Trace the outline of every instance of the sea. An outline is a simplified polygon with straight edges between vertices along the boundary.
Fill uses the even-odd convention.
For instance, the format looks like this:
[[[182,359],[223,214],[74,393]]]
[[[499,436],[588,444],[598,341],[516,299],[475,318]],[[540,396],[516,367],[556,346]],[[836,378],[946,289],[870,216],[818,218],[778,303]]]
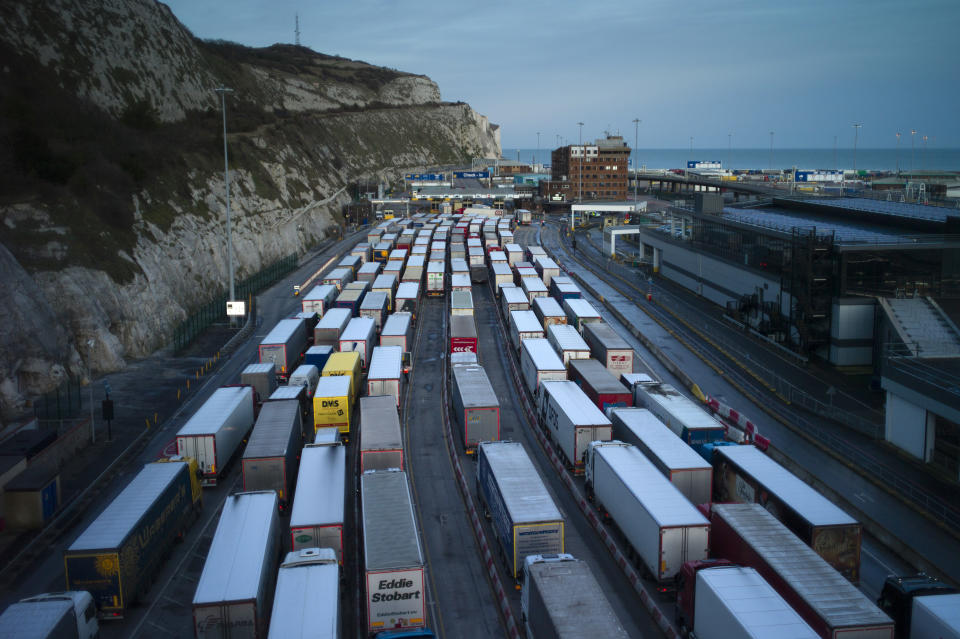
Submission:
[[[720,161],[724,169],[752,170],[773,169],[824,170],[851,169],[876,171],[905,172],[913,170],[960,171],[960,148],[915,148],[912,152],[909,146],[887,149],[867,148],[857,149],[855,157],[852,149],[773,148],[772,154],[769,148],[695,149],[640,149],[632,154],[631,162],[636,161],[639,167],[650,169],[666,169],[685,168],[688,161]],[[549,165],[551,149],[523,149],[510,148],[502,150],[505,159]]]

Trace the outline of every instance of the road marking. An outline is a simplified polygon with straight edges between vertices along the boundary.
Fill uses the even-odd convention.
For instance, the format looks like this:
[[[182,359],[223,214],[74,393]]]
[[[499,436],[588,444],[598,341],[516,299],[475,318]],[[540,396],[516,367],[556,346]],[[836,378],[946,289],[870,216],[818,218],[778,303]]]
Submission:
[[[886,571],[890,575],[896,574],[898,573],[891,568],[882,561],[874,554],[869,551],[865,547],[861,546],[861,551],[869,556]]]

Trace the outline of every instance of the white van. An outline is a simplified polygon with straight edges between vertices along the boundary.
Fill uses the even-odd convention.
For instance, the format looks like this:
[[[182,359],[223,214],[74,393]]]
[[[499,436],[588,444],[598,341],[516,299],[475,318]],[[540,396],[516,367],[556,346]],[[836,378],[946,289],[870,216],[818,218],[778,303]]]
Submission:
[[[312,399],[316,390],[320,377],[320,373],[317,367],[311,364],[305,364],[299,366],[290,376],[287,385],[293,387],[302,386],[306,386],[308,397]]]

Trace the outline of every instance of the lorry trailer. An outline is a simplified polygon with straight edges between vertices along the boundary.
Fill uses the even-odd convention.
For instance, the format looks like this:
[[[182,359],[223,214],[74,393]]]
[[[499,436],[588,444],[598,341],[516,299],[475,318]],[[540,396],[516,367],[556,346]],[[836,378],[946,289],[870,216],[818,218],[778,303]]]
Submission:
[[[609,412],[613,428],[613,438],[636,446],[685,497],[694,505],[712,502],[713,467],[688,445],[680,439],[647,409],[631,408],[617,408]]]
[[[361,366],[360,353],[351,351],[353,352],[336,352],[331,355],[321,374],[321,377],[336,376],[346,376],[350,378],[350,393],[351,407],[355,403],[358,396],[361,382]]]
[[[590,347],[594,358],[601,362],[618,380],[620,375],[632,373],[634,353],[632,347],[608,324],[604,322],[589,322],[583,325],[583,337]]]
[[[759,504],[715,504],[711,505],[711,556],[725,558],[737,564],[754,568],[800,615],[821,638],[836,639],[855,636],[859,639],[892,639],[895,623],[845,578]]]
[[[276,492],[272,491],[240,492],[227,497],[193,598],[193,619],[196,639],[217,639],[236,636],[266,637],[274,591],[277,565],[281,544]]]
[[[359,451],[361,472],[369,470],[404,469],[404,456],[403,443],[397,406],[393,397],[385,395],[360,397],[360,446]]]
[[[308,348],[304,355],[304,364],[315,366],[318,371],[322,371],[327,361],[334,350],[332,345],[326,344]]]
[[[910,629],[910,639],[921,639],[929,637],[939,639],[960,639],[960,594],[951,594],[947,595],[932,595],[915,597],[913,601],[913,610]]]
[[[563,301],[562,305],[568,317],[568,323],[574,325],[582,335],[585,334],[586,326],[591,323],[602,323],[603,321],[599,312],[587,300],[578,298],[568,298]]]
[[[381,292],[387,295],[387,313],[394,311],[394,299],[400,279],[399,274],[389,274],[385,273],[377,277],[373,282],[371,286],[371,292],[376,293]]]
[[[502,315],[509,320],[512,311],[530,311],[530,305],[529,300],[523,290],[516,286],[511,287],[505,285],[500,288],[501,295],[500,299]]]
[[[714,484],[717,502],[758,503],[762,505],[826,561],[854,584],[859,583],[862,528],[859,522],[753,445],[718,447],[713,454]]]
[[[304,432],[299,402],[292,400],[267,402],[261,410],[241,459],[243,491],[273,491],[277,496],[279,507],[285,510],[292,497],[297,471],[297,466],[303,444]]]
[[[596,637],[606,639],[626,639],[628,635],[622,626],[587,563],[567,554],[533,555],[525,557],[523,586],[521,597],[521,613],[526,636],[532,638],[581,639],[585,637]]]
[[[288,553],[280,566],[277,576],[268,636],[275,639],[340,639],[339,593],[340,576],[336,558],[330,548],[306,548]]]
[[[414,322],[416,321],[420,296],[420,282],[414,282],[404,281],[398,287],[396,298],[396,312],[409,312],[413,317]]]
[[[402,369],[403,351],[400,346],[375,346],[373,351],[366,381],[367,390],[366,394],[370,396],[387,395],[393,398],[399,411],[403,384],[402,379]]]
[[[413,351],[414,330],[413,329],[413,313],[397,311],[389,315],[380,334],[380,346],[397,346],[401,347],[402,352],[409,353]]]
[[[272,362],[258,363],[249,364],[241,373],[240,383],[254,388],[256,400],[258,404],[266,400],[273,392],[277,387],[276,365]]]
[[[285,319],[279,321],[260,343],[258,351],[260,363],[273,362],[276,366],[277,374],[281,382],[285,382],[289,375],[299,362],[301,356],[307,347],[307,336],[305,322],[301,319]]]
[[[624,386],[602,363],[594,358],[572,360],[568,367],[570,380],[575,382],[601,411],[605,411],[609,408],[618,408],[633,407],[633,393]]]
[[[618,441],[591,443],[587,449],[586,474],[586,491],[594,500],[600,512],[608,514],[622,532],[633,551],[638,555],[645,570],[658,583],[666,587],[672,586],[684,563],[688,561],[706,559],[709,551],[710,523],[643,455],[635,446]]]
[[[0,617],[0,637],[48,639],[96,639],[99,635],[99,625],[94,602],[89,592],[83,591],[68,591],[42,594],[24,599],[7,607]]]
[[[445,293],[445,266],[444,262],[438,261],[429,261],[427,267],[427,285],[426,290],[428,296],[443,296]]]
[[[569,367],[570,361],[574,359],[588,359],[592,356],[589,347],[577,330],[572,326],[564,324],[553,324],[546,327],[547,339],[557,352],[565,366]]]
[[[66,590],[87,591],[93,596],[99,618],[123,618],[128,606],[144,596],[176,539],[186,531],[198,516],[202,503],[202,490],[196,474],[197,465],[193,459],[173,459],[146,464],[140,471],[64,552]]]
[[[647,382],[642,381],[634,385],[634,405],[648,409],[676,435],[689,445],[699,452],[698,447],[708,443],[723,441],[725,437],[725,428],[723,424],[682,394],[669,384],[651,381]]]
[[[343,308],[331,308],[320,320],[314,330],[314,346],[327,345],[332,346],[335,350],[338,349],[340,336],[353,316],[352,310]]]
[[[303,449],[297,480],[297,489],[291,512],[289,525],[291,538],[291,548],[295,550],[316,547],[333,549],[339,562],[343,561],[343,533],[345,510],[345,486],[346,448],[339,444],[309,445]]]
[[[469,289],[464,291],[451,291],[450,300],[450,311],[451,315],[464,315],[473,316],[474,312],[474,307],[472,293]]]
[[[535,272],[530,277],[521,277],[520,282],[520,287],[527,296],[529,302],[532,305],[536,297],[548,297],[548,292],[547,287]]]
[[[475,317],[472,315],[450,315],[450,353],[467,352],[478,353],[478,341]]]
[[[541,382],[549,380],[567,380],[567,374],[566,367],[546,339],[539,338],[537,339],[524,339],[521,343],[521,354],[520,359],[521,373],[528,390],[533,398],[536,406]]]
[[[328,284],[320,284],[315,286],[301,298],[301,307],[302,311],[311,311],[316,313],[322,317],[332,306],[339,292],[336,286]]]
[[[921,572],[915,575],[909,576],[890,575],[886,577],[877,603],[880,608],[894,620],[896,629],[896,639],[911,639],[910,631],[914,606],[914,599],[921,597],[957,594],[958,590],[934,577]]]
[[[376,327],[375,320],[369,317],[358,317],[352,319],[340,336],[339,347],[339,352],[355,352],[359,354],[362,370],[366,370],[369,365],[372,350],[376,340]]]
[[[564,552],[564,520],[527,453],[518,441],[480,442],[477,447],[477,491],[487,517],[492,519],[492,525],[506,560],[508,573],[517,581],[522,580],[522,569],[525,558],[530,555],[542,555]]]
[[[468,454],[473,454],[478,443],[482,441],[496,441],[500,439],[500,408],[499,401],[486,373],[482,366],[453,366],[451,377],[451,396],[455,421],[461,434],[464,447]]]
[[[375,333],[378,333],[382,328],[387,312],[389,300],[387,293],[381,291],[368,293],[360,307],[359,316],[373,319],[375,324]]]
[[[368,471],[360,476],[367,628],[369,634],[389,629],[402,630],[424,627],[426,623],[426,614],[424,590],[424,563],[411,496],[405,471]]]
[[[313,434],[324,428],[331,428],[336,430],[344,440],[349,440],[353,403],[351,396],[351,377],[347,375],[332,375],[321,377],[317,387],[317,391],[313,399]]]
[[[594,441],[609,441],[612,437],[612,425],[608,418],[596,407],[582,390],[572,381],[554,381],[548,380],[541,383],[537,409],[539,422],[549,434],[550,439],[557,443],[566,464],[576,474],[582,474],[587,446]]]
[[[253,388],[248,386],[230,386],[217,389],[178,432],[176,438],[178,455],[195,459],[201,471],[201,485],[214,487],[228,464],[235,456],[254,424],[255,405]]]
[[[359,316],[359,310],[362,303],[366,296],[367,291],[359,288],[351,288],[347,287],[338,296],[334,303],[334,308],[344,309],[350,311],[351,317],[355,317]]]
[[[519,352],[521,349],[521,342],[528,339],[540,339],[544,338],[544,329],[537,318],[535,312],[530,310],[526,310],[518,311],[511,311],[509,315],[509,326],[511,342],[514,348]]]
[[[532,309],[543,326],[546,330],[550,325],[559,324],[567,324],[567,317],[561,306],[551,297],[535,297],[532,303]]]

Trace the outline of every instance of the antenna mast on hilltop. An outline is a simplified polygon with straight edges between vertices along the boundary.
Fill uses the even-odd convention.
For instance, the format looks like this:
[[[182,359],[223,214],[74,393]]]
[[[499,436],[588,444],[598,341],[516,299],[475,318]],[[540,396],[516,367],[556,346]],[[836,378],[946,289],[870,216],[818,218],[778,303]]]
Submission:
[[[300,37],[299,15],[295,13],[295,43],[297,47],[301,45]]]

